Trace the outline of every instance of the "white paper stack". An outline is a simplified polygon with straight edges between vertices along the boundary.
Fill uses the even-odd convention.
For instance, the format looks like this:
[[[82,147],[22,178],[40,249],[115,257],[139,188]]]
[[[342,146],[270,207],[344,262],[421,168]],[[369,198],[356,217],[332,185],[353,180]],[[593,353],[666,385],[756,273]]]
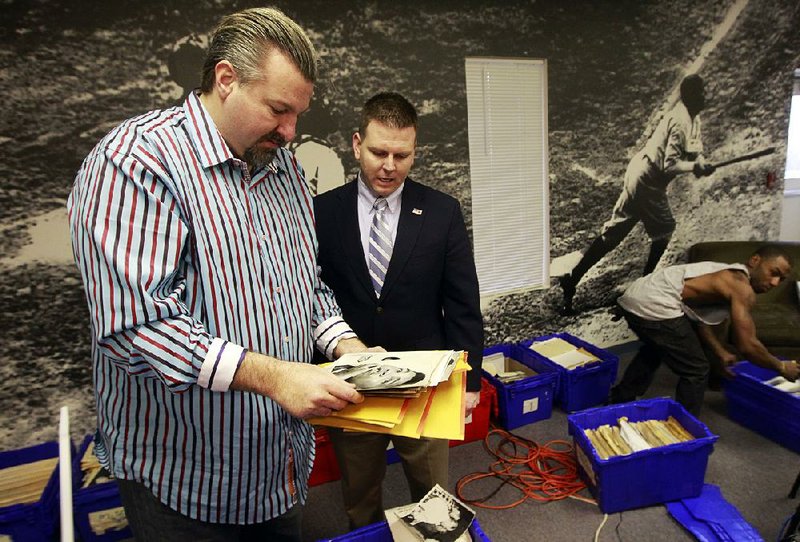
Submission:
[[[534,341],[529,348],[534,351],[568,370],[600,360],[597,357],[584,349],[574,345],[558,337],[555,337],[541,341]]]

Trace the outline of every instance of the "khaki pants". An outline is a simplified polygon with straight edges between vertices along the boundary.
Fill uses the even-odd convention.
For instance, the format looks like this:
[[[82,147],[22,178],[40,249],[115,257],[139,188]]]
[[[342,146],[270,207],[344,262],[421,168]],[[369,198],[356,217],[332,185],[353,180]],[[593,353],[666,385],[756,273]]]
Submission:
[[[351,529],[359,528],[385,519],[382,498],[382,483],[386,470],[386,450],[390,440],[401,459],[411,495],[411,502],[419,501],[434,485],[438,484],[447,490],[449,444],[447,440],[437,439],[417,439],[370,433],[346,432],[339,429],[328,428],[342,475],[343,498]]]

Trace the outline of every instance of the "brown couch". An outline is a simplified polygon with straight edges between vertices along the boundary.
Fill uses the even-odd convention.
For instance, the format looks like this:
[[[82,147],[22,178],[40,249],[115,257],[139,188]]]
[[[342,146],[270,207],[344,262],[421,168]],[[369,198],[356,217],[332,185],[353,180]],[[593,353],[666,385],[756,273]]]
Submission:
[[[772,354],[794,360],[800,358],[800,303],[798,299],[797,282],[800,278],[800,243],[788,242],[768,242],[785,248],[794,263],[793,275],[777,287],[766,293],[757,295],[757,302],[752,311],[758,337]],[[720,242],[703,242],[691,246],[687,253],[687,262],[712,261],[731,263],[744,263],[755,250],[767,243],[755,241],[722,241]],[[730,344],[730,329],[722,328],[722,338]]]

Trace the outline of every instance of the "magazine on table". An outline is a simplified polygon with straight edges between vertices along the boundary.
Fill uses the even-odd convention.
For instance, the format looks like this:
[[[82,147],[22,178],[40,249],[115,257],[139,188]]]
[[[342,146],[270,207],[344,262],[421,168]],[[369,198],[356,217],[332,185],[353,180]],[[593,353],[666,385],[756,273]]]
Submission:
[[[444,351],[373,352],[346,354],[326,366],[332,373],[356,385],[356,389],[363,393],[381,395],[396,392],[401,395],[413,395],[423,388],[434,386],[449,379],[461,351]]]

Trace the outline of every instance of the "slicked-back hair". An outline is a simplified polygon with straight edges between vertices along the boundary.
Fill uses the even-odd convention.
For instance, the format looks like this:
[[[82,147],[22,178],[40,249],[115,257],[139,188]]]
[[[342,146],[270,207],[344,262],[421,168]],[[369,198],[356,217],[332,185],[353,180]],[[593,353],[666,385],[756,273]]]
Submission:
[[[361,137],[365,137],[368,124],[373,120],[392,128],[402,128],[413,127],[416,131],[417,125],[417,112],[414,106],[404,97],[398,93],[392,92],[384,92],[375,95],[368,99],[363,107],[359,129]]]
[[[787,261],[791,267],[794,267],[794,263],[792,258],[784,248],[778,245],[772,244],[761,245],[750,257],[757,255],[764,259],[771,259],[781,257]]]
[[[215,67],[222,60],[230,61],[243,85],[264,77],[261,68],[266,55],[276,48],[292,60],[308,82],[315,83],[317,76],[317,53],[309,38],[299,25],[279,10],[275,8],[258,7],[244,10],[225,16],[216,28],[212,36],[202,72],[201,91],[205,93],[211,91],[215,82]]]

